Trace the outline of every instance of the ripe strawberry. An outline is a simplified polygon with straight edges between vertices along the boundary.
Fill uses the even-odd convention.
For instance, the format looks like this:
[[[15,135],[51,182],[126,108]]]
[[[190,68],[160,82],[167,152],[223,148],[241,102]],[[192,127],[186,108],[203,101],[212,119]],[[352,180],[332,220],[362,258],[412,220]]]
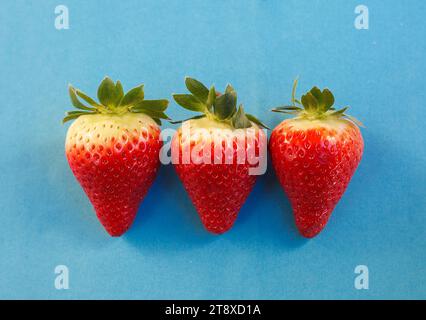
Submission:
[[[98,89],[99,104],[79,90],[69,86],[69,92],[72,103],[79,111],[69,111],[63,121],[76,119],[68,129],[65,146],[67,158],[72,171],[93,205],[100,221],[111,236],[119,236],[126,232],[131,225],[141,202],[155,178],[159,165],[159,153],[162,143],[159,139],[161,119],[168,119],[164,112],[168,105],[168,100],[144,100],[143,84],[134,88],[124,95],[122,85],[118,80],[115,84],[110,78],[104,78]],[[82,99],[91,106],[86,106],[77,99]]]
[[[337,111],[333,108],[334,98],[331,92],[327,88],[322,91],[315,87],[301,97],[301,101],[295,99],[296,81],[293,88],[292,101],[292,106],[275,108],[271,111],[295,115],[296,118],[285,120],[274,129],[271,135],[269,144],[273,165],[280,182],[291,203],[298,229],[304,237],[311,238],[317,235],[325,226],[333,210],[345,191],[361,159],[364,145],[361,133],[357,125],[363,126],[359,121],[345,113],[347,107]]]
[[[237,100],[235,89],[228,85],[223,95],[217,94],[214,87],[209,90],[201,83],[194,79],[186,78],[185,82],[188,89],[192,94],[175,94],[174,98],[177,103],[187,109],[194,111],[202,112],[202,114],[186,120],[174,136],[172,142],[172,159],[177,173],[198,212],[205,227],[209,231],[216,234],[224,233],[232,227],[240,209],[255,184],[256,176],[249,171],[266,159],[266,134],[258,127],[266,127],[252,115],[245,114],[241,104],[237,110],[236,104]]]

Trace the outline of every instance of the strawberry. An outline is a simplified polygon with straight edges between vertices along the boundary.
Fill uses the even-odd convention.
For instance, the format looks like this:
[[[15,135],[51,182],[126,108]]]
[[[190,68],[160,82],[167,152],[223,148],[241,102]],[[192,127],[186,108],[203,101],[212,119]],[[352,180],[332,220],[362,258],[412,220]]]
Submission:
[[[334,95],[327,89],[321,90],[315,87],[301,97],[301,101],[295,98],[295,93],[297,82],[295,80],[292,96],[292,106],[277,107],[271,111],[294,115],[294,118],[285,120],[274,129],[271,135],[269,145],[273,165],[281,185],[289,198],[295,218],[297,228],[304,237],[311,238],[316,236],[325,226],[331,214],[347,187],[361,159],[364,145],[362,135],[357,125],[363,126],[359,121],[345,113],[348,107],[338,110],[333,107],[334,101]]]
[[[174,136],[171,145],[173,163],[176,171],[195,207],[206,229],[215,234],[224,233],[232,227],[239,211],[255,184],[256,177],[251,170],[257,165],[266,160],[266,135],[259,127],[265,127],[256,117],[245,113],[242,104],[236,109],[237,99],[235,91],[230,84],[223,95],[216,92],[213,86],[209,90],[200,82],[191,78],[186,78],[185,83],[191,94],[177,94],[173,95],[176,102],[184,108],[203,113],[190,119],[185,120]]]
[[[65,146],[66,154],[71,170],[83,188],[93,206],[100,221],[111,236],[120,236],[128,230],[136,215],[139,205],[153,182],[159,167],[159,152],[162,145],[160,138],[160,129],[161,119],[168,119],[164,112],[168,105],[168,100],[144,100],[143,85],[137,86],[125,94],[119,80],[115,83],[107,77],[101,82],[97,92],[99,103],[94,100],[79,90],[69,86],[69,92],[72,104],[80,110],[68,112],[63,122],[75,119],[67,133]],[[89,106],[82,103],[79,98],[85,101]]]

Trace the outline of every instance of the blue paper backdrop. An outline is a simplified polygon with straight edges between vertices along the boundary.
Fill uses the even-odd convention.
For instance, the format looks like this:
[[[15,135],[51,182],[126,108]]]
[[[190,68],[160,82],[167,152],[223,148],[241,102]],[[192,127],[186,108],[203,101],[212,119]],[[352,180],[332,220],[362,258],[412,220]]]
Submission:
[[[354,26],[356,1],[326,0],[284,1],[261,0],[241,1],[106,1],[2,1],[0,5],[0,142],[1,146],[0,233],[0,298],[278,298],[426,298],[425,118],[425,96],[426,1],[365,0],[370,12],[370,30],[357,30]],[[205,232],[172,167],[163,165],[156,181],[142,205],[132,229],[122,238],[110,238],[99,224],[85,195],[71,173],[64,155],[64,141],[67,128],[59,120],[70,106],[66,84],[71,83],[94,96],[98,84],[105,75],[120,79],[127,89],[144,82],[148,98],[170,98],[171,92],[184,92],[184,75],[190,75],[221,88],[231,81],[248,111],[256,114],[272,127],[284,118],[268,111],[273,106],[288,102],[293,79],[300,74],[300,93],[314,85],[332,88],[339,105],[351,105],[351,113],[364,122],[365,153],[359,168],[324,232],[311,241],[302,239],[296,231],[288,201],[281,190],[271,167],[259,180],[232,230],[219,238]],[[55,290],[54,267],[65,264],[70,271],[70,290]],[[356,290],[354,268],[359,264],[367,265],[370,272],[370,290]],[[54,28],[55,6],[65,4],[70,14],[70,30],[58,30]],[[169,115],[180,119],[188,115],[171,102]]]

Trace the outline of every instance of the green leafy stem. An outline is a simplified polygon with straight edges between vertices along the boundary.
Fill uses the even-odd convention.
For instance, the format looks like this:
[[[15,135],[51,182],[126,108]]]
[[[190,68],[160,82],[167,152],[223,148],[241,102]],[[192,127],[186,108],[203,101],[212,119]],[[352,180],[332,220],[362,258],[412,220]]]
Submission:
[[[171,120],[165,113],[169,103],[167,99],[155,100],[144,100],[144,85],[140,85],[132,89],[125,94],[124,93],[122,85],[120,81],[115,82],[108,77],[105,77],[99,86],[97,91],[98,103],[93,99],[80,90],[69,85],[69,93],[72,104],[77,110],[67,112],[63,119],[63,123],[77,118],[82,115],[101,114],[114,114],[121,115],[129,112],[134,113],[142,113],[151,117],[157,124],[161,125],[161,119]],[[82,103],[82,99],[86,104]]]
[[[197,112],[201,112],[202,114],[184,120],[176,121],[171,121],[171,123],[180,123],[187,120],[204,118],[206,117],[213,120],[228,124],[233,128],[237,129],[244,128],[248,128],[252,126],[252,122],[264,128],[270,129],[254,116],[245,112],[242,103],[237,107],[237,94],[233,87],[229,84],[227,86],[223,94],[218,93],[213,85],[209,89],[203,84],[197,80],[186,76],[185,81],[186,86],[190,93],[191,94],[174,94],[173,97],[178,104],[186,109]]]
[[[310,91],[303,95],[300,100],[296,98],[296,92],[298,81],[296,78],[293,85],[291,101],[291,105],[287,106],[282,106],[272,109],[273,112],[295,115],[299,118],[313,120],[317,119],[340,118],[345,118],[359,126],[364,127],[364,126],[360,121],[345,113],[350,107],[346,107],[337,110],[334,106],[335,99],[333,93],[328,89],[321,90],[317,87],[313,87]]]

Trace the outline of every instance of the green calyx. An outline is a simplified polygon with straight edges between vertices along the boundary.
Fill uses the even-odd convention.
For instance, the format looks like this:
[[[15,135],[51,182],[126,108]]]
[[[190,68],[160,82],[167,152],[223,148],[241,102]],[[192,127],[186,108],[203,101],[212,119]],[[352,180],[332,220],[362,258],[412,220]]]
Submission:
[[[252,122],[264,128],[270,129],[254,116],[250,114],[245,114],[242,103],[237,107],[237,94],[233,87],[228,84],[223,95],[218,93],[213,86],[209,89],[200,82],[192,78],[186,77],[185,82],[186,86],[190,93],[191,94],[174,94],[173,97],[178,104],[184,108],[189,110],[202,113],[202,114],[185,120],[170,122],[173,123],[180,123],[187,120],[204,118],[206,117],[212,120],[228,124],[235,129],[240,129],[252,127]]]
[[[322,120],[336,118],[343,118],[348,120],[359,126],[364,127],[364,126],[360,121],[346,113],[349,107],[345,107],[341,109],[336,109],[334,106],[335,99],[332,93],[328,88],[321,91],[318,87],[313,87],[310,91],[303,95],[300,100],[296,98],[296,90],[298,82],[297,78],[293,85],[291,102],[291,106],[282,106],[272,109],[273,112],[295,115],[297,118],[311,120]]]
[[[67,112],[63,120],[63,123],[77,118],[82,115],[101,114],[121,115],[127,113],[142,113],[151,117],[157,124],[161,125],[161,119],[170,120],[168,116],[163,112],[167,109],[169,101],[165,99],[159,100],[144,100],[144,85],[140,85],[132,89],[125,94],[120,80],[115,83],[109,77],[105,77],[98,88],[97,95],[99,102],[97,102],[80,90],[69,85],[69,93],[72,104],[77,110]],[[82,103],[82,99],[86,104]]]

